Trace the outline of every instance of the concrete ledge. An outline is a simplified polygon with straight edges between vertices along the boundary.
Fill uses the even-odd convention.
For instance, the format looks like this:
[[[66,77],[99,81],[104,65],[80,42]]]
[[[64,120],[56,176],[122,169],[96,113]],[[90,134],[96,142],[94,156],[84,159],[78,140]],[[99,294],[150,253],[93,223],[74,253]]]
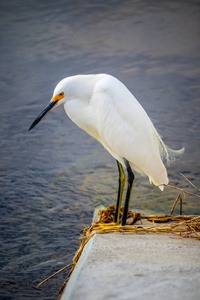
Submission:
[[[200,244],[198,240],[192,239],[177,239],[176,235],[164,234],[136,234],[110,233],[108,234],[97,234],[87,243],[63,293],[61,300],[111,300],[158,299],[167,300],[171,299],[192,300],[200,300]]]

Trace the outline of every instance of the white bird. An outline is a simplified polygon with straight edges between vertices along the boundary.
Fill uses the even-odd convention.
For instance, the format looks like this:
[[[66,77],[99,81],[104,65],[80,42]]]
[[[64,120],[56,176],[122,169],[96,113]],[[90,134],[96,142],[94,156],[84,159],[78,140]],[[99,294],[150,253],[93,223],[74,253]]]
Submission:
[[[119,172],[119,183],[118,194],[115,218],[115,222],[118,224],[123,191],[126,177],[123,170],[123,166],[127,169],[128,179],[127,191],[121,224],[125,225],[126,221],[131,192],[134,181],[134,177],[133,170],[142,174],[146,174],[149,178],[150,183],[152,182],[163,190],[163,184],[168,184],[168,175],[163,160],[164,159],[168,162],[173,158],[183,152],[184,148],[180,150],[173,150],[166,146],[162,140],[144,109],[124,84],[114,77],[106,74],[93,74],[91,75],[80,75],[68,77],[60,81],[54,91],[53,96],[50,102],[32,124],[29,129],[30,130],[54,107],[63,104],[67,115],[76,125],[98,140],[117,161]]]

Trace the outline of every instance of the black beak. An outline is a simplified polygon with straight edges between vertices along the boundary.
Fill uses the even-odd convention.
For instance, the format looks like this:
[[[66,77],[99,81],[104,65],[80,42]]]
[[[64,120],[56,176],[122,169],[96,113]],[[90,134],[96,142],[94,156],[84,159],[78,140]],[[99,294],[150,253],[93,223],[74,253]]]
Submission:
[[[58,100],[51,102],[49,102],[49,103],[39,115],[35,120],[30,127],[28,131],[29,131],[38,124],[43,117],[57,104]]]

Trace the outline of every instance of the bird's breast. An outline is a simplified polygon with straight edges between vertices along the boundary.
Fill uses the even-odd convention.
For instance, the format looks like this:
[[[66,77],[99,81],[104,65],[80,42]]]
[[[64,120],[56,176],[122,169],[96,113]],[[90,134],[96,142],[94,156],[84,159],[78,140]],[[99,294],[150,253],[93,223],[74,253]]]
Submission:
[[[85,102],[78,99],[74,99],[64,104],[64,106],[66,113],[69,117],[78,127],[82,129],[95,138],[95,139],[100,140],[99,133],[97,127],[97,119],[95,116],[95,112],[92,108],[92,106]]]

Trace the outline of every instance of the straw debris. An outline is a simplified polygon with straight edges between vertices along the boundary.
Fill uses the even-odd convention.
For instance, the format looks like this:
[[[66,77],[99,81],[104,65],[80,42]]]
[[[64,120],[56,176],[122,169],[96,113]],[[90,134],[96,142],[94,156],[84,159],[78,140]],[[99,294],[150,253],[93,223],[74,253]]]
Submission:
[[[115,232],[130,233],[158,233],[167,233],[174,234],[174,238],[193,238],[199,240],[200,240],[200,216],[190,215],[182,215],[182,200],[181,191],[184,195],[187,194],[200,198],[200,196],[196,194],[189,192],[179,188],[168,185],[164,185],[168,187],[180,191],[172,207],[170,214],[152,215],[146,215],[139,213],[135,213],[128,209],[127,221],[125,226],[118,225],[114,223],[114,219],[116,207],[112,205],[105,209],[99,210],[97,215],[94,221],[90,226],[85,228],[82,235],[80,237],[80,245],[73,259],[73,262],[58,271],[40,283],[38,287],[49,279],[56,275],[68,267],[72,265],[71,269],[59,292],[58,300],[60,299],[63,291],[80,257],[84,247],[89,240],[96,234],[103,234]],[[180,202],[180,215],[172,216],[173,212],[176,205],[177,205],[178,201]],[[181,174],[189,183],[199,191],[199,189],[195,186],[182,174]],[[123,213],[123,208],[121,208],[120,213],[120,220]],[[171,235],[170,238],[173,238]]]
[[[200,216],[186,215],[179,215],[175,216],[169,215],[146,215],[138,213],[134,213],[129,210],[128,213],[127,223],[126,226],[117,225],[114,223],[115,206],[109,206],[108,208],[99,211],[95,219],[94,223],[90,226],[85,228],[80,238],[80,246],[74,257],[72,267],[68,275],[59,292],[58,300],[59,300],[73,270],[75,267],[86,243],[96,234],[104,234],[113,232],[144,233],[172,233],[176,235],[180,238],[194,238],[200,240]],[[121,208],[120,214],[121,216],[123,212],[123,208]],[[134,224],[137,222],[138,224]]]

